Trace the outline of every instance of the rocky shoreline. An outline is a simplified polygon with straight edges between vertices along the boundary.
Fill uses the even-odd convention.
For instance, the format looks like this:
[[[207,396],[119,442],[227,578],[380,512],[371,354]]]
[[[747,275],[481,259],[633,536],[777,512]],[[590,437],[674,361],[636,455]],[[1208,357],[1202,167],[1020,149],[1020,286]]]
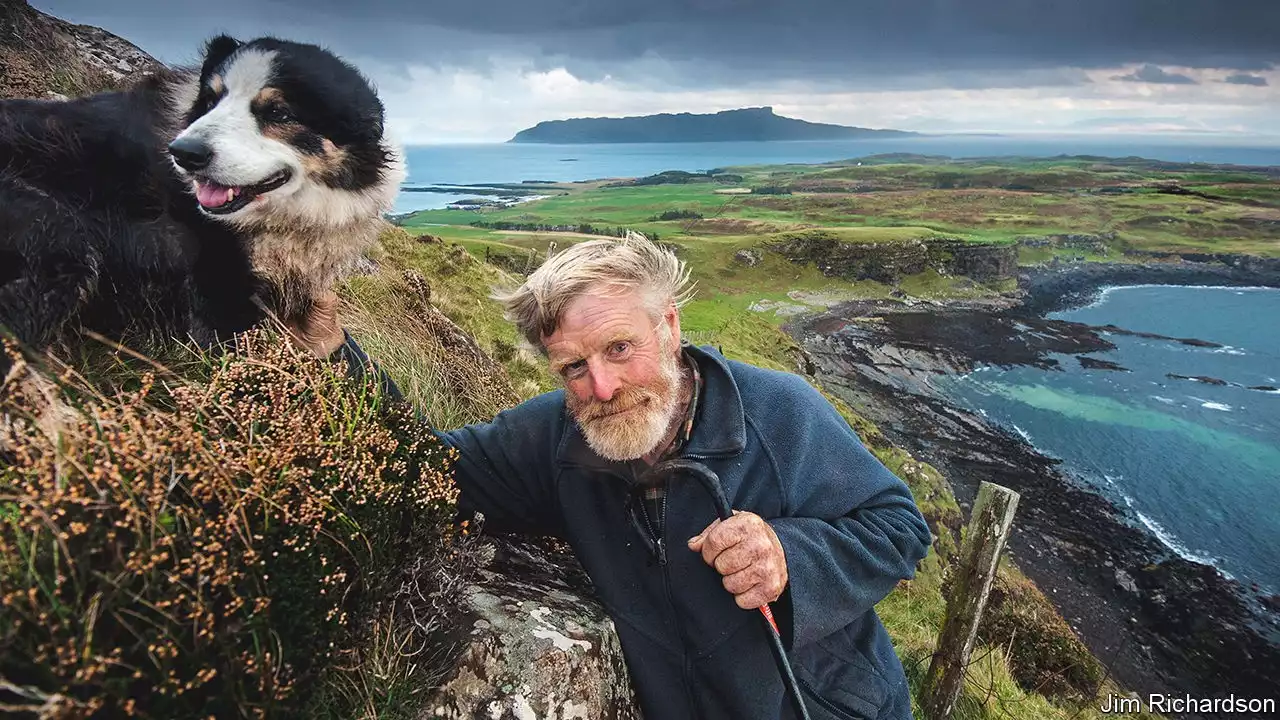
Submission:
[[[1022,439],[948,402],[928,382],[935,374],[961,374],[983,365],[1056,366],[1051,354],[1070,354],[1087,364],[1086,354],[1113,348],[1105,336],[1120,330],[1044,318],[1048,312],[1089,303],[1101,288],[1136,284],[1262,286],[1280,287],[1280,261],[1227,259],[1148,258],[1133,264],[1080,264],[1024,272],[1015,294],[978,301],[906,304],[893,301],[859,301],[795,321],[787,328],[808,354],[807,360],[823,383],[876,423],[889,438],[945,473],[966,512],[982,479],[1010,487],[1023,495],[1007,552],[1048,597],[1120,684],[1144,696],[1157,692],[1171,695],[1280,697],[1280,599],[1228,579],[1214,568],[1180,558],[1113,504],[1062,469],[1058,460],[1042,454]],[[1166,338],[1171,341],[1202,343],[1194,338]]]

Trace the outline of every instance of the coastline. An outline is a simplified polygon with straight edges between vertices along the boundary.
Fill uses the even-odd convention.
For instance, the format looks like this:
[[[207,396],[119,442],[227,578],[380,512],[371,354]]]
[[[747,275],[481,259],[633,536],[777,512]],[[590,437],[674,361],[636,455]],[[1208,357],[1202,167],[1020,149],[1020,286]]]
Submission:
[[[1080,637],[1119,682],[1138,693],[1152,693],[1280,697],[1280,680],[1270,668],[1280,667],[1280,597],[1265,595],[1228,578],[1215,568],[1179,556],[1148,528],[1060,468],[1061,462],[1038,451],[1024,439],[954,405],[930,386],[929,377],[938,373],[963,374],[985,364],[1051,366],[1050,352],[1083,355],[1112,347],[1099,328],[1045,318],[1049,312],[1088,304],[1109,286],[1154,285],[1280,287],[1280,260],[1205,255],[1192,260],[1174,256],[1141,258],[1138,262],[1052,266],[1022,272],[1017,292],[991,299],[905,304],[895,301],[856,301],[792,321],[785,329],[798,341],[821,382],[878,425],[888,437],[943,472],[967,513],[981,479],[999,483],[1024,494],[1007,553],[1053,602]],[[1215,717],[1187,712],[1172,717]]]
[[[1168,285],[1202,286],[1261,287],[1280,288],[1280,258],[1260,258],[1251,256],[1223,254],[1130,253],[1131,263],[1081,263],[1039,268],[1021,273],[1019,277],[1019,288],[1022,298],[1014,307],[1021,314],[1040,315],[1090,304],[1098,291],[1109,286]]]

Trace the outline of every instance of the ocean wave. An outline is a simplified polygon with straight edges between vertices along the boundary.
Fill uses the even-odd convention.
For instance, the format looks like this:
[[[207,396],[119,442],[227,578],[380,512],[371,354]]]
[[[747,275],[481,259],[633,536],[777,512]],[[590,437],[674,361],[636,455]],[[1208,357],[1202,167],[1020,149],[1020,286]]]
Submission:
[[[1200,407],[1227,412],[1231,412],[1233,410],[1232,406],[1223,403],[1211,402],[1204,402]]]
[[[1236,294],[1243,294],[1250,291],[1273,291],[1276,289],[1264,286],[1235,286],[1213,285],[1174,285],[1154,283],[1146,284],[1131,284],[1109,285],[1097,288],[1091,302],[1084,308],[1093,308],[1104,304],[1112,293],[1120,290],[1133,289],[1160,288],[1174,288],[1216,290],[1230,290],[1237,291]]]
[[[1024,430],[1017,425],[1011,423],[1012,427],[1023,440],[1030,444],[1034,446],[1034,443],[1030,435]]]
[[[1163,544],[1182,558],[1190,561],[1211,566],[1215,568],[1230,580],[1235,578],[1221,568],[1222,560],[1205,554],[1198,553],[1189,549],[1161,525],[1141,512],[1134,510],[1135,514],[1145,527]]]
[[[1177,404],[1177,401],[1171,398],[1156,395],[1152,395],[1151,398],[1159,402],[1167,404]]]
[[[984,365],[982,366],[977,366],[964,373],[958,373],[953,376],[957,381],[969,380],[974,375],[980,373],[991,371],[993,367]]]
[[[1225,354],[1242,356],[1247,354],[1247,352],[1241,349],[1230,346],[1223,346],[1212,350],[1213,353],[1218,354]]]

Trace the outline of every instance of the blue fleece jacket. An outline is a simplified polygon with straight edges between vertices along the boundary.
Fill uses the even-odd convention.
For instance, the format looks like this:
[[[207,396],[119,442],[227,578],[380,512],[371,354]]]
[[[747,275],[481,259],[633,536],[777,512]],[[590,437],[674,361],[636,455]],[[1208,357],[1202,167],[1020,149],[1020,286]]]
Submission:
[[[757,513],[769,522],[782,542],[790,583],[773,608],[811,718],[831,720],[856,718],[910,720],[910,701],[903,668],[873,607],[903,578],[910,578],[929,548],[930,532],[907,486],[869,453],[837,411],[801,377],[729,360],[711,348],[683,346],[698,363],[705,381],[691,436],[680,455],[703,462],[718,474],[732,508]],[[616,626],[643,713],[649,720],[791,718],[792,712],[759,611],[739,609],[717,573],[685,544],[717,517],[711,499],[693,478],[674,477],[667,485],[666,562],[659,563],[628,520],[626,502],[636,477],[630,464],[607,461],[591,451],[565,408],[562,389],[535,397],[484,422],[439,435],[461,455],[455,469],[463,508],[478,510],[499,527],[561,536],[572,546]]]

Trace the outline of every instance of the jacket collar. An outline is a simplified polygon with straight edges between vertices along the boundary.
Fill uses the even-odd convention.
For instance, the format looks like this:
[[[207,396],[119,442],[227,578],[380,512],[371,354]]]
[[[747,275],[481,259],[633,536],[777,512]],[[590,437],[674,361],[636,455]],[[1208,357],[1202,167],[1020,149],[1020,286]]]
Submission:
[[[744,450],[746,442],[744,410],[738,388],[725,358],[710,346],[696,346],[683,339],[680,347],[698,366],[703,376],[704,389],[696,410],[692,434],[680,454],[687,457],[724,457],[739,454]],[[565,426],[557,452],[557,462],[562,465],[613,471],[625,477],[631,476],[627,463],[611,461],[600,456],[591,449],[571,415],[567,411],[563,414]]]

